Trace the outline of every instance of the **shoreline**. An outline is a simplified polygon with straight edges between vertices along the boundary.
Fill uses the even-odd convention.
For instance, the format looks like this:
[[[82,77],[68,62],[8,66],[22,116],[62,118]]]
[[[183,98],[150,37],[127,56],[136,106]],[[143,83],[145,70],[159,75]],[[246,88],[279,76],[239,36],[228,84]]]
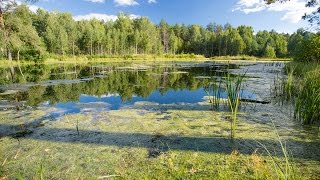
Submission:
[[[224,56],[208,58],[201,56],[196,55],[194,58],[188,57],[179,57],[179,55],[176,57],[168,58],[161,56],[156,57],[149,55],[147,56],[140,56],[129,58],[122,57],[98,58],[93,58],[91,59],[87,57],[80,56],[72,57],[68,57],[63,59],[55,58],[48,58],[47,60],[40,62],[28,61],[22,60],[18,61],[14,60],[12,61],[4,60],[0,60],[0,67],[17,66],[22,65],[22,66],[26,65],[45,64],[43,65],[60,64],[78,64],[99,63],[110,63],[133,62],[166,62],[193,61],[191,62],[197,61],[201,62],[202,61],[209,61],[224,62],[228,61],[249,62],[289,62],[293,61],[289,58],[264,58],[256,57],[228,56]]]

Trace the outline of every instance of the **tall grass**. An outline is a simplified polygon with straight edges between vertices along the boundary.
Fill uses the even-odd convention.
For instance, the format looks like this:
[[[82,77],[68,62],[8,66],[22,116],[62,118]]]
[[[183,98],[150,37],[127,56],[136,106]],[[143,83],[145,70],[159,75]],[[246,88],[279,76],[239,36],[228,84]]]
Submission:
[[[294,107],[294,117],[303,124],[320,124],[320,63],[311,63],[307,64],[294,62],[286,66],[286,71],[287,77],[280,80],[277,78],[274,83],[273,93],[282,106],[286,101],[295,106]]]
[[[275,96],[278,104],[283,105],[287,102],[294,103],[292,102],[294,99],[294,87],[295,89],[294,82],[295,84],[294,79],[295,79],[294,74],[295,67],[294,66],[290,67],[288,65],[285,69],[285,72],[287,76],[279,76],[279,74],[277,74],[276,78],[275,78],[273,83],[273,87],[271,87],[271,95]]]
[[[272,153],[270,152],[266,146],[259,142],[258,142],[267,153],[269,158],[271,159],[271,162],[273,167],[273,171],[278,177],[278,179],[282,179],[286,180],[293,179],[300,179],[295,170],[296,167],[291,163],[291,159],[285,143],[283,142],[282,142],[281,138],[273,121],[271,120],[274,130],[276,137],[280,145],[282,153],[284,157],[284,163],[281,162],[273,157]]]
[[[305,74],[300,84],[297,89],[298,92],[295,101],[295,111],[294,115],[296,119],[300,120],[303,124],[320,124],[320,66],[318,66],[318,68]]]
[[[231,126],[231,138],[233,139],[235,136],[236,132],[237,117],[240,104],[241,93],[242,85],[246,73],[242,75],[239,74],[239,75],[233,78],[231,78],[229,69],[228,72],[226,76],[226,87],[228,102],[228,106],[230,109],[232,113]]]

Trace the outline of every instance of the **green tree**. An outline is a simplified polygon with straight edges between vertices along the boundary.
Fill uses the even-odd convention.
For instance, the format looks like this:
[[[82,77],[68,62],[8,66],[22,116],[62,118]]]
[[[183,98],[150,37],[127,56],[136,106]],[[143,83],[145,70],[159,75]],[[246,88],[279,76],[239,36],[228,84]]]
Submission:
[[[275,58],[276,56],[275,50],[272,46],[268,45],[265,47],[265,49],[263,55],[263,57],[271,58]]]
[[[239,33],[243,40],[245,44],[244,54],[249,55],[254,55],[257,50],[258,46],[257,48],[258,45],[255,38],[253,28],[249,26],[246,26],[242,25],[237,28]]]
[[[308,39],[304,40],[300,43],[297,46],[295,53],[294,58],[296,61],[307,62],[320,62],[320,33],[317,33]]]
[[[12,57],[11,53],[14,52],[16,60],[20,60],[21,56],[25,59],[34,60],[38,60],[43,52],[43,45],[41,40],[32,24],[31,13],[25,4],[15,9],[15,11],[6,14],[5,19],[6,22],[5,27],[7,30],[7,35],[8,39],[7,44],[7,48],[9,55],[9,59]]]

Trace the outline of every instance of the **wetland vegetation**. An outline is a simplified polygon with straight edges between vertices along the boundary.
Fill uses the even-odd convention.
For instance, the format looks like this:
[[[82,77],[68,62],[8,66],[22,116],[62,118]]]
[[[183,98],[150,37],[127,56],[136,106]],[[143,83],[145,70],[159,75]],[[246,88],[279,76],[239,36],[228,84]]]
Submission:
[[[0,180],[13,179],[285,179],[320,179],[320,46],[320,32],[300,29],[293,33],[279,33],[273,30],[254,32],[251,26],[234,27],[230,24],[222,25],[210,23],[206,27],[198,25],[168,24],[164,19],[156,25],[146,17],[133,17],[120,12],[115,21],[87,20],[75,20],[70,13],[50,12],[42,9],[32,12],[27,6],[0,0]],[[317,12],[306,17],[310,22],[317,16]],[[309,6],[318,5],[318,1],[310,1]]]

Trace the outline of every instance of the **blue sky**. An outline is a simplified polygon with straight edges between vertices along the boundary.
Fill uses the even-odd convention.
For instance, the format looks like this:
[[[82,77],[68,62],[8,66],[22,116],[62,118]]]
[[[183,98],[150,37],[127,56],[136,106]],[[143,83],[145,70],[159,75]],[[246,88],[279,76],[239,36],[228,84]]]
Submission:
[[[288,3],[282,4],[278,3],[270,6],[265,5],[264,0],[39,0],[41,1],[29,7],[33,10],[39,7],[51,11],[70,12],[76,20],[95,18],[107,20],[116,18],[116,15],[120,12],[131,14],[132,17],[143,16],[149,17],[154,23],[158,23],[162,18],[171,24],[175,23],[194,24],[199,24],[205,26],[211,22],[215,22],[219,24],[231,23],[234,27],[243,24],[253,26],[256,31],[261,30],[269,30],[274,29],[280,32],[293,32],[301,27],[308,28],[308,24],[299,18],[305,13],[313,10],[305,7],[305,0],[292,0]]]

